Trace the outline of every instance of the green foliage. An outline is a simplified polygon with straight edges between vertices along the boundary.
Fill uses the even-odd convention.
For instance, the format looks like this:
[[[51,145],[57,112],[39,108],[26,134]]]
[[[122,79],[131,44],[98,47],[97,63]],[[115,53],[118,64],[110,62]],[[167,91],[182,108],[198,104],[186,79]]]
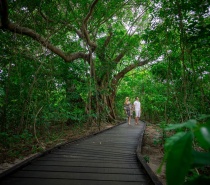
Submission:
[[[3,97],[5,96],[5,92],[4,92],[3,88],[0,88],[0,107],[4,106],[3,105],[4,100]]]
[[[155,138],[153,140],[153,145],[157,146],[157,145],[161,146],[159,145],[162,144],[162,140],[158,138],[159,139]]]
[[[192,135],[189,133],[185,134],[183,134],[183,136],[179,138],[176,142],[173,142],[173,144],[170,148],[170,152],[169,150],[166,166],[166,175],[168,184],[175,185],[182,184],[184,181],[185,176],[189,170],[192,159],[191,153],[192,145]],[[176,178],[174,178],[174,171],[179,172],[177,173],[176,174]]]
[[[23,142],[21,141],[26,141],[27,143],[31,143],[33,138],[33,136],[28,130],[24,130],[21,134],[16,135],[10,134],[12,133],[1,132],[0,135],[0,142],[2,146],[2,147],[6,147],[9,148],[14,146],[18,143]]]
[[[34,140],[34,136],[27,130],[24,130],[22,133],[18,134],[13,134],[11,131],[10,133],[6,132],[0,132],[0,152],[2,156],[6,155],[9,160],[13,160],[17,158],[24,158],[22,157],[26,154],[24,153],[31,153],[31,148],[33,145]],[[0,163],[5,162],[3,157],[0,158]]]
[[[149,156],[148,157],[147,155],[143,157],[147,164],[148,162],[149,164],[150,159]]]
[[[166,96],[166,87],[162,83],[154,81],[153,77],[149,71],[143,71],[141,72],[138,68],[137,70],[130,72],[121,82],[118,89],[118,93],[116,99],[116,101],[117,107],[121,108],[120,110],[122,111],[122,105],[123,105],[125,97],[129,96],[131,100],[131,102],[135,102],[135,98],[137,95],[140,99],[141,104],[142,108],[142,114],[141,118],[153,122],[153,120],[163,120],[163,118],[161,118],[164,114],[164,105],[167,99]]]
[[[181,131],[178,132],[166,140],[165,149],[166,170],[167,184],[170,185],[180,185],[184,183],[186,177],[189,173],[190,169],[204,167],[210,165],[210,143],[209,136],[210,132],[209,118],[207,118],[206,123],[200,122],[195,121],[197,120],[190,120],[180,124],[169,125],[165,130],[167,131],[172,130],[188,129],[185,132]],[[204,176],[205,177],[194,178],[190,178],[193,179],[185,184],[195,184],[199,182],[199,184],[203,182],[210,182],[210,179]],[[201,147],[204,149],[202,151],[198,151],[199,147]],[[174,178],[174,171],[176,171],[176,178]],[[194,141],[196,144],[194,145]]]

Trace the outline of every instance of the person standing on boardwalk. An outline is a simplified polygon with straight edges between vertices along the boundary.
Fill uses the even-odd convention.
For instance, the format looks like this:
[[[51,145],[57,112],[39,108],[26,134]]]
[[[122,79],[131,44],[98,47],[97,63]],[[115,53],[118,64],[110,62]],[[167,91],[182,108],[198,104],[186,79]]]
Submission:
[[[130,126],[131,116],[131,112],[132,106],[130,100],[129,102],[129,97],[126,97],[125,100],[124,105],[124,109],[126,114],[128,118],[128,123]]]
[[[141,104],[138,97],[136,97],[136,99],[134,103],[135,117],[135,124],[138,124],[139,118],[140,120],[141,110]]]

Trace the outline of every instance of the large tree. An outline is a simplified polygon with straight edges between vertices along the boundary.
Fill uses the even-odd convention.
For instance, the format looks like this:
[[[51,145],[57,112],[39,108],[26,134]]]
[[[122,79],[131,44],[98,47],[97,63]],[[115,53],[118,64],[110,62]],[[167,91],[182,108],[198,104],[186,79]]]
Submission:
[[[115,119],[114,100],[119,80],[124,77],[125,74],[138,66],[141,66],[149,62],[148,57],[140,56],[142,48],[141,35],[147,23],[147,10],[149,6],[147,0],[143,1],[136,0],[102,1],[97,0],[77,1],[67,1],[69,0],[55,1],[52,0],[48,1],[43,0],[29,1],[13,1],[1,0],[0,9],[1,18],[0,27],[3,31],[9,31],[15,34],[20,34],[28,37],[34,40],[51,52],[62,58],[66,63],[75,62],[84,62],[87,66],[86,71],[89,75],[86,81],[90,87],[86,101],[86,110],[89,115],[94,110],[98,118],[101,113],[106,112],[110,120]],[[66,84],[70,84],[67,79]]]

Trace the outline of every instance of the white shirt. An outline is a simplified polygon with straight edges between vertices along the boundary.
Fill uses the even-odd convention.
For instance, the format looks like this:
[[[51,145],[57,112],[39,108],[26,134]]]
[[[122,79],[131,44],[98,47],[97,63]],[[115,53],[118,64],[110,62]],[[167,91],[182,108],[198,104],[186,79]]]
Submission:
[[[140,102],[136,100],[134,103],[135,109],[136,110],[140,110],[141,103]]]

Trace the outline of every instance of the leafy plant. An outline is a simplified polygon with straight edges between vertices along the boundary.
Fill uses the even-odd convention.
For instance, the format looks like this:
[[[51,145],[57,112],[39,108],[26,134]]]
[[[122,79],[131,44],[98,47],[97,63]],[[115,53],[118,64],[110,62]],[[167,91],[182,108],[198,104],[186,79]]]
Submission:
[[[178,124],[172,124],[165,128],[165,131],[178,130],[178,132],[166,140],[165,147],[165,153],[164,160],[166,160],[166,176],[168,185],[180,185],[184,183],[189,184],[197,184],[210,183],[210,178],[203,175],[193,176],[190,181],[186,181],[186,178],[189,174],[190,170],[195,169],[199,172],[199,169],[210,165],[210,116],[206,116],[201,118],[197,120],[189,120],[186,122]]]
[[[143,157],[146,162],[149,163],[150,159],[151,158],[147,155]]]
[[[153,145],[158,146],[156,145],[160,145],[162,142],[163,141],[159,138],[154,138],[153,141]]]

